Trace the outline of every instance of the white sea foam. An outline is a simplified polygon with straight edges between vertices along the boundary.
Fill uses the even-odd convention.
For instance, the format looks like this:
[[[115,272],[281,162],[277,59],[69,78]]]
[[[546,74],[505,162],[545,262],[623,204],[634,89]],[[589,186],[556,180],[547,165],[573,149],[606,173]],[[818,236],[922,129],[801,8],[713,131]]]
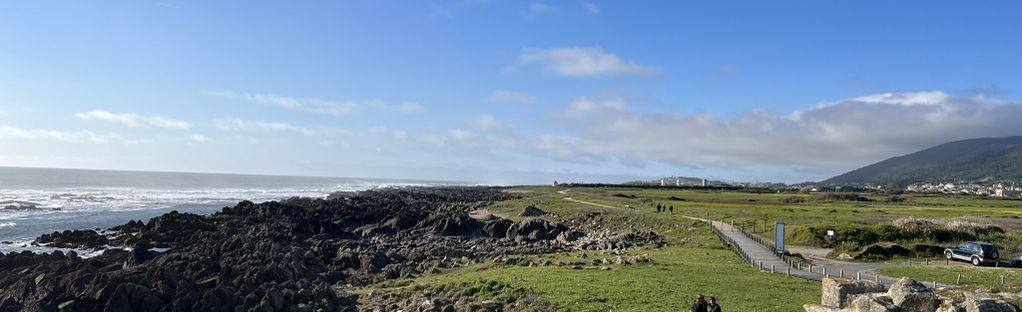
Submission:
[[[5,228],[12,227],[16,226],[16,223],[14,222],[0,222],[0,228]]]
[[[0,209],[0,220],[6,220],[64,212],[101,211],[129,211],[164,208],[184,204],[231,204],[244,200],[248,200],[257,202],[283,199],[297,196],[302,197],[323,198],[334,192],[343,191],[356,191],[384,187],[384,185],[371,183],[355,183],[328,187],[294,188],[226,188],[204,189],[157,189],[115,188],[77,188],[42,190],[0,190],[0,202],[16,202],[31,203],[35,209]],[[408,186],[416,184],[389,184],[388,186]]]

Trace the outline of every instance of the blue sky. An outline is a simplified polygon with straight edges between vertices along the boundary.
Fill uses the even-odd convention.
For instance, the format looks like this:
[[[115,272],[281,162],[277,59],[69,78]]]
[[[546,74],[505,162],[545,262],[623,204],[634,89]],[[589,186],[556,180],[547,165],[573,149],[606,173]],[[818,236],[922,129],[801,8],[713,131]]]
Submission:
[[[281,2],[168,0],[88,2],[54,1],[3,2],[0,6],[0,165],[470,180],[493,183],[535,183],[553,180],[615,181],[675,174],[731,180],[791,182],[822,179],[862,165],[956,139],[1022,134],[1018,118],[1022,87],[1021,4],[1015,1],[962,2],[950,1],[789,1],[637,2],[613,1],[323,1]]]

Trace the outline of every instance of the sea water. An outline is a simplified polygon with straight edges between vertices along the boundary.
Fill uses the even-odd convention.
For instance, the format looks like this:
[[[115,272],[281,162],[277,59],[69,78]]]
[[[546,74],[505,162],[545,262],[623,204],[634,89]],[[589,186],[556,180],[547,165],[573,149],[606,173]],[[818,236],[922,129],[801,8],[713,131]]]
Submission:
[[[71,229],[105,229],[134,220],[147,221],[151,218],[172,211],[209,214],[244,200],[259,202],[283,199],[296,196],[322,198],[339,191],[356,191],[385,187],[442,185],[450,183],[429,181],[284,176],[125,171],[0,167],[0,253],[24,250],[48,251],[46,247],[33,246],[30,241],[42,234]]]

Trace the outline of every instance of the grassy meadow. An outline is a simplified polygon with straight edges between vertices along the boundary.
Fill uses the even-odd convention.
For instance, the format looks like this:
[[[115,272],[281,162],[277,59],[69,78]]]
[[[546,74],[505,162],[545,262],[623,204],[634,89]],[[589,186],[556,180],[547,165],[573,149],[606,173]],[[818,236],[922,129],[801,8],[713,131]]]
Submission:
[[[911,251],[917,244],[937,248],[955,243],[957,238],[984,239],[999,245],[1005,256],[1021,250],[1022,202],[969,197],[901,195],[897,197],[860,195],[854,198],[830,197],[819,194],[726,191],[664,188],[535,187],[512,187],[507,192],[518,194],[518,198],[496,203],[485,208],[494,214],[513,219],[529,204],[553,214],[545,217],[568,220],[580,214],[599,212],[604,227],[611,230],[655,230],[666,237],[668,245],[662,248],[644,248],[628,250],[622,256],[647,255],[651,263],[588,265],[593,258],[612,258],[619,255],[597,252],[536,255],[518,264],[484,262],[443,269],[416,279],[375,286],[377,290],[399,292],[467,291],[478,297],[511,302],[529,302],[522,308],[528,310],[605,311],[684,311],[697,293],[717,296],[727,311],[800,311],[803,303],[819,302],[820,288],[818,283],[758,271],[750,267],[723,246],[704,223],[691,220],[687,216],[733,221],[765,237],[772,237],[773,222],[785,222],[788,227],[788,244],[835,248],[839,251],[854,252],[871,244],[904,246]],[[917,267],[885,269],[882,273],[945,283],[959,271],[965,272],[968,283],[985,283],[989,274],[1000,276],[1006,269],[988,269],[956,266],[951,268]],[[968,225],[992,225],[1001,230],[979,233],[945,226],[946,221],[954,221]],[[895,255],[889,258],[936,258],[940,255],[922,253]],[[655,212],[657,203],[675,206],[674,214]],[[1012,270],[1005,282],[1022,284],[1022,275]],[[822,235],[826,229],[834,229],[840,234],[836,240],[829,240]],[[583,263],[587,265],[530,265],[525,263]],[[600,206],[565,200],[565,196]],[[895,222],[908,217],[915,223]],[[839,240],[860,240],[853,243]]]

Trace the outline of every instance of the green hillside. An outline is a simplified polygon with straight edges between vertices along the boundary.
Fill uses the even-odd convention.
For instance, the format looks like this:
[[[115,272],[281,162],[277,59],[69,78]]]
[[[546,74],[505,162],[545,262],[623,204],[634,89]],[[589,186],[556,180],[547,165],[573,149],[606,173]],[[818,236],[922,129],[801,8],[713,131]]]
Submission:
[[[851,171],[824,181],[825,184],[847,185],[854,184],[894,185],[902,186],[919,182],[971,182],[994,181],[1017,181],[1022,179],[1022,136],[1000,138],[984,138],[963,140],[944,144],[907,155],[895,157]]]

